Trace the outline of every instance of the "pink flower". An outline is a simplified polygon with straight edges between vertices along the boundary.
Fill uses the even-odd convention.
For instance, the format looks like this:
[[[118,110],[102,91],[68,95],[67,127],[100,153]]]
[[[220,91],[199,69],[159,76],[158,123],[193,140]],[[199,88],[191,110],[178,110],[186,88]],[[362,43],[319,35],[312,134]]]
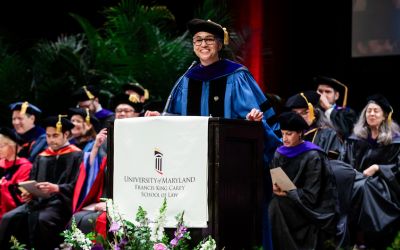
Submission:
[[[166,250],[168,249],[165,244],[161,243],[156,243],[155,245],[154,243],[153,249],[156,250]]]
[[[110,227],[109,232],[113,232],[113,233],[117,232],[120,228],[120,224],[117,222],[113,221]]]

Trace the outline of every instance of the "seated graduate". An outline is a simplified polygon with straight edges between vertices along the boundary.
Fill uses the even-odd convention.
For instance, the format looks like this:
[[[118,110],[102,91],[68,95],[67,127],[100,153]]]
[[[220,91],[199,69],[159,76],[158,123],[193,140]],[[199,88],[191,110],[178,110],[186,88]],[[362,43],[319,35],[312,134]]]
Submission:
[[[380,249],[384,249],[392,243],[395,236],[400,229],[400,129],[398,124],[392,120],[393,109],[388,100],[382,94],[375,94],[367,98],[367,103],[362,111],[358,120],[354,127],[353,133],[345,142],[340,159],[351,165],[357,170],[353,188],[351,213],[349,217],[350,219],[350,228],[353,235],[352,243],[361,246],[363,245],[368,248]]]
[[[300,115],[294,112],[284,112],[277,118],[280,123],[283,140],[283,145],[276,150],[275,154],[270,166],[271,169],[281,167],[286,174],[296,187],[296,189],[285,190],[275,182],[273,185],[273,196],[270,202],[269,209],[270,220],[272,227],[272,241],[274,249],[290,250],[301,249],[323,249],[323,244],[325,240],[334,237],[338,215],[338,209],[336,203],[337,199],[334,178],[325,152],[315,144],[303,140],[304,132],[309,126]]]
[[[9,128],[3,127],[0,130],[0,201],[0,221],[3,215],[3,214],[15,208],[23,203],[21,193],[18,189],[18,183],[29,179],[29,176],[32,166],[31,162],[25,158],[20,158],[17,154],[19,149],[21,148],[22,140],[14,131]]]
[[[113,106],[115,113],[115,117],[116,119],[120,119],[136,117],[144,116],[143,103],[140,103],[135,94],[127,95],[123,93],[119,94],[118,94],[113,97]]]
[[[338,133],[341,138],[344,139],[351,135],[354,125],[357,120],[358,116],[356,112],[352,109],[347,106],[348,89],[346,85],[339,81],[333,78],[324,76],[317,76],[313,79],[316,86],[316,90],[321,96],[320,100],[319,105],[324,112],[327,118],[332,124],[335,129]],[[341,96],[340,95],[341,90],[343,93],[343,101],[341,106],[337,104],[337,102]]]
[[[73,204],[74,218],[79,229],[85,233],[94,232],[106,238],[106,204],[99,199],[106,197],[105,184],[104,180],[107,160],[105,152],[101,150],[106,145],[107,133],[106,129],[102,129],[97,136],[91,152],[85,154],[84,160],[81,165],[80,172],[74,193]],[[113,99],[113,104],[116,119],[121,119],[138,117],[141,114],[136,110],[141,110],[143,106],[137,102],[136,95],[132,93],[132,89],[136,89],[137,85],[124,86],[126,92],[116,95]]]
[[[74,219],[78,228],[84,233],[96,232],[106,238],[106,204],[99,199],[106,196],[105,187],[105,181],[106,175],[105,175],[107,159],[106,155],[99,152],[99,150],[106,141],[107,137],[107,129],[102,129],[97,136],[91,152],[85,152],[85,155],[80,167],[80,171],[75,188],[72,205]]]
[[[10,104],[10,108],[12,112],[12,124],[17,134],[22,138],[23,142],[22,147],[18,154],[21,157],[27,158],[29,161],[33,162],[37,155],[41,152],[47,147],[46,140],[45,130],[41,127],[37,125],[39,116],[42,111],[36,106],[26,101],[24,102],[17,102]]]
[[[71,131],[70,143],[75,145],[85,152],[90,152],[92,148],[97,134],[96,130],[100,125],[98,119],[94,115],[90,113],[88,108],[84,109],[76,108],[69,108],[69,113],[70,121],[74,124],[74,128]]]
[[[44,196],[32,196],[32,193],[22,192],[22,198],[26,203],[4,214],[0,224],[0,249],[10,249],[10,240],[11,236],[15,236],[20,243],[26,244],[27,248],[44,249],[54,249],[64,241],[60,234],[65,228],[72,214],[72,196],[82,158],[82,151],[75,146],[70,144],[68,140],[73,124],[61,115],[49,117],[43,122],[46,129],[46,139],[48,144],[48,148],[39,154],[35,160],[30,175],[30,179],[37,181],[36,187]]]
[[[294,95],[288,98],[285,104],[285,107],[301,115],[307,123],[309,127],[304,134],[304,140],[309,141],[317,145],[325,151],[330,159],[337,159],[339,155],[342,146],[342,142],[336,131],[326,117],[323,111],[317,107],[320,99],[320,95],[315,91],[305,91]]]

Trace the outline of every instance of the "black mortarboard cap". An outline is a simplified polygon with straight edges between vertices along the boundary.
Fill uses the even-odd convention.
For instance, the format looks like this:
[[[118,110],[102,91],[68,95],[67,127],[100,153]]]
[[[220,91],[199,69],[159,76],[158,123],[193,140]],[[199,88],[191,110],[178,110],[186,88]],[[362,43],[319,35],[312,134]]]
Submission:
[[[137,97],[136,95],[132,95],[122,94],[124,93],[116,95],[115,95],[113,99],[113,108],[115,109],[118,105],[122,104],[126,104],[134,108],[135,112],[138,113],[143,109],[143,105]]]
[[[343,102],[342,107],[346,107],[347,103],[348,93],[348,88],[346,85],[339,81],[333,78],[325,76],[317,76],[312,79],[317,86],[323,84],[323,85],[327,85],[331,87],[336,91],[339,92],[343,91]]]
[[[72,93],[72,97],[77,101],[84,101],[91,100],[95,99],[98,95],[99,94],[99,90],[93,85],[86,85],[79,87],[77,90]]]
[[[201,31],[210,33],[214,35],[218,38],[222,40],[226,46],[229,42],[229,35],[226,29],[219,24],[214,22],[210,20],[206,20],[200,19],[195,18],[195,19],[190,20],[187,25],[188,29],[192,36]]]
[[[83,118],[86,123],[91,123],[97,132],[98,127],[99,129],[100,124],[99,120],[92,114],[89,111],[89,109],[77,108],[69,108],[68,111],[69,116],[71,117],[74,115],[79,115]]]
[[[325,76],[318,75],[313,78],[314,83],[317,85],[324,84],[324,85],[328,85],[335,89],[337,91],[342,91],[345,85],[337,80],[333,78]]]
[[[67,115],[60,115],[56,116],[52,116],[48,117],[44,120],[43,125],[45,128],[50,127],[54,127],[56,128],[58,132],[63,132],[70,131],[74,126],[72,122],[69,121],[71,120],[66,119]]]
[[[0,130],[0,134],[1,134],[6,137],[10,139],[19,145],[21,145],[23,144],[23,140],[16,132],[9,128],[5,127],[1,127]]]
[[[138,83],[136,82],[130,82],[123,85],[122,88],[124,92],[128,90],[130,90],[134,91],[140,95],[140,96],[144,96],[146,91],[144,87]]]
[[[308,129],[309,127],[305,120],[300,115],[295,112],[291,111],[287,112],[284,112],[279,115],[278,120],[279,121],[281,130],[298,131],[302,131]]]
[[[29,114],[37,116],[42,112],[39,108],[32,104],[26,101],[24,102],[16,102],[9,105],[11,111],[19,110],[21,113],[22,114],[28,113]]]
[[[392,107],[387,99],[381,94],[375,94],[373,95],[372,95],[367,98],[367,102],[373,101],[379,105],[385,112],[389,114],[389,113],[393,111]]]
[[[292,109],[293,108],[307,108],[309,107],[309,103],[313,105],[314,106],[318,104],[320,99],[320,93],[319,95],[316,91],[310,90],[309,91],[305,91],[300,93],[298,93],[288,98],[285,104],[285,107]]]

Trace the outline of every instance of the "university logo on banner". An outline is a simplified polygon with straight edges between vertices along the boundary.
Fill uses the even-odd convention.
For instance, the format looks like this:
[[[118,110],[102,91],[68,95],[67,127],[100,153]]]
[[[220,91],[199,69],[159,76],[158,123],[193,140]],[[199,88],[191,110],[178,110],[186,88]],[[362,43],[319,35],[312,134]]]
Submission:
[[[162,175],[163,175],[162,163],[163,155],[160,151],[160,150],[156,148],[154,152],[155,160],[155,168],[156,172]]]

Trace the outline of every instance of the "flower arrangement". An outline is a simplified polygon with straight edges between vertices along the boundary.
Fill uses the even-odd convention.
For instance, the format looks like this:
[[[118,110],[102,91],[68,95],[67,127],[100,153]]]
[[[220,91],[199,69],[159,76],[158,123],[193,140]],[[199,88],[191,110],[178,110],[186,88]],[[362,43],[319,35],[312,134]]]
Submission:
[[[110,223],[109,232],[111,236],[108,240],[97,238],[95,242],[95,233],[83,234],[77,227],[73,219],[71,228],[63,232],[64,242],[61,246],[61,249],[80,249],[84,250],[99,249],[107,249],[120,250],[125,249],[134,250],[138,249],[143,250],[189,250],[190,233],[184,222],[184,211],[176,216],[177,224],[172,240],[169,239],[164,230],[164,226],[165,222],[167,205],[165,198],[160,209],[158,217],[154,221],[150,221],[147,216],[147,212],[143,208],[139,206],[136,216],[136,222],[133,223],[124,219],[120,214],[111,199],[106,199],[107,209],[107,218]],[[216,241],[209,236],[197,244],[193,250],[212,250],[216,249]]]

